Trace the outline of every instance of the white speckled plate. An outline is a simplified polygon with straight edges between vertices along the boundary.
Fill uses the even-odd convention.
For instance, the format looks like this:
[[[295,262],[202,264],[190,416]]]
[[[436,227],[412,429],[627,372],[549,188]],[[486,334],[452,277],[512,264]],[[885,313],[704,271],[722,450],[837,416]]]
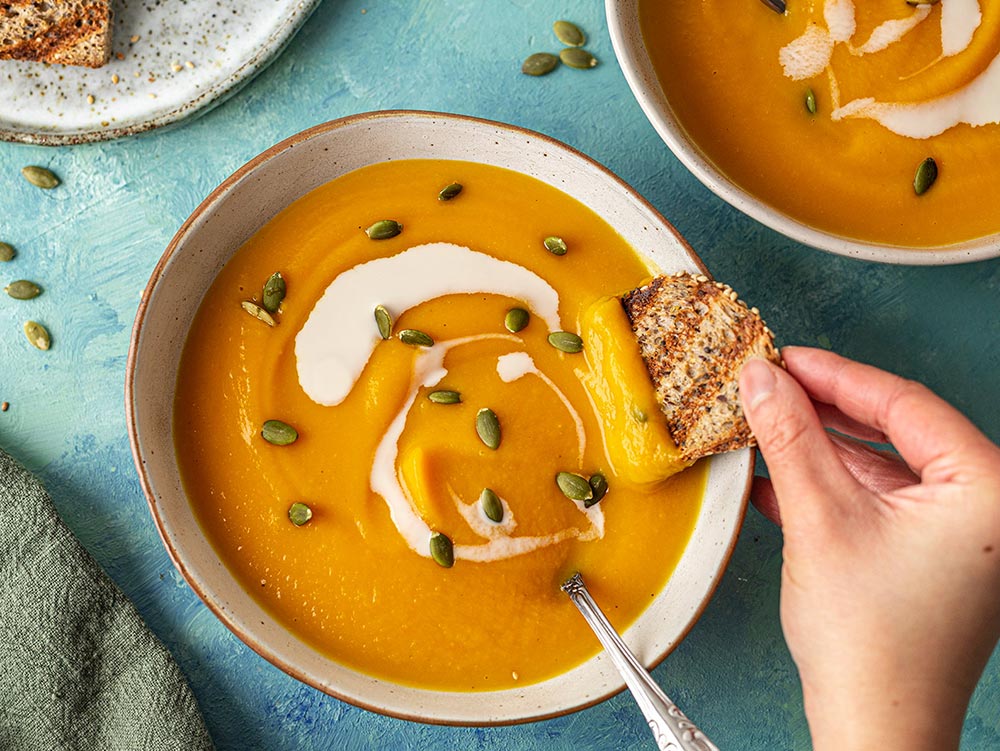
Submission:
[[[0,117],[0,139],[46,145],[62,145],[119,138],[169,124],[196,113],[203,113],[248,82],[282,50],[321,0],[115,0],[113,50],[109,64],[99,69],[0,60],[0,85],[4,92],[4,107]]]

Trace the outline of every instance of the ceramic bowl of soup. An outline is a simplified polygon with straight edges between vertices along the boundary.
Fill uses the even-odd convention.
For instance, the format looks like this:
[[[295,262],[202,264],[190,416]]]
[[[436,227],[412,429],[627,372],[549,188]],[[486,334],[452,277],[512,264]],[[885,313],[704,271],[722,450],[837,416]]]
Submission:
[[[712,458],[680,471],[616,296],[660,272],[705,271],[693,250],[648,203],[599,164],[548,137],[507,125],[440,113],[382,112],[349,117],[301,132],[260,155],[223,182],[182,225],[153,273],[138,310],[127,371],[127,417],[135,461],[157,528],[177,568],[221,621],[260,655],[298,679],[343,700],[381,713],[434,723],[501,724],[552,716],[597,703],[624,685],[559,584],[578,570],[627,642],[648,666],[657,663],[683,638],[705,606],[730,556],[745,509],[754,458],[746,450]],[[583,479],[583,492],[559,484],[559,471]]]
[[[813,3],[788,3],[785,13],[776,12],[783,0],[722,0],[694,5],[653,0],[605,0],[612,42],[630,87],[650,122],[680,161],[706,186],[733,206],[766,225],[804,244],[855,258],[904,264],[950,264],[1000,256],[1000,213],[991,209],[1000,197],[1000,105],[995,93],[1000,77],[1000,11],[995,4],[949,0],[923,5],[885,1],[829,0]]]

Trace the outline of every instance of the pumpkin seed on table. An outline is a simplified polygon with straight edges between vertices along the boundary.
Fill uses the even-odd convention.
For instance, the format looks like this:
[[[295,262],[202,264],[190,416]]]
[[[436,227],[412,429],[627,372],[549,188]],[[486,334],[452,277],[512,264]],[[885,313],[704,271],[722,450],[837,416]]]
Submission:
[[[383,240],[392,238],[400,234],[404,226],[394,220],[386,219],[376,222],[364,231],[371,240]]]
[[[248,314],[271,327],[275,326],[277,322],[271,314],[262,307],[251,301],[242,301],[241,306]]]
[[[19,280],[10,283],[6,286],[4,291],[12,298],[20,300],[29,300],[39,296],[42,292],[41,288],[36,284],[27,280]]]
[[[450,201],[459,195],[463,189],[463,185],[456,182],[448,185],[441,189],[438,195],[438,201]]]
[[[0,262],[7,262],[12,261],[16,254],[14,249],[9,243],[0,242]]]
[[[581,47],[586,41],[586,37],[580,28],[574,23],[564,20],[557,20],[553,25],[553,31],[558,40],[565,45],[572,47]]]
[[[567,245],[561,237],[555,236],[549,236],[544,239],[543,242],[544,247],[551,253],[558,256],[566,255],[568,249]]]
[[[297,430],[290,425],[282,421],[274,419],[271,419],[264,422],[261,431],[261,435],[263,439],[272,444],[278,446],[285,446],[294,443],[299,437]]]
[[[582,351],[583,347],[583,343],[581,337],[574,333],[562,331],[557,331],[549,334],[547,338],[548,342],[554,347],[559,350],[566,353],[578,353]]]
[[[374,316],[379,334],[383,340],[387,340],[391,338],[392,328],[392,318],[386,307],[382,305],[377,305],[374,310]]]
[[[490,408],[483,408],[478,411],[476,418],[476,430],[478,435],[484,444],[489,448],[493,450],[498,449],[502,438],[501,429],[498,417]]]
[[[594,495],[594,491],[587,479],[575,473],[563,472],[559,472],[556,476],[556,483],[565,496],[572,500],[585,502],[591,500]]]
[[[43,325],[34,321],[27,321],[23,327],[24,333],[29,342],[38,349],[44,351],[49,350],[51,346],[51,338],[49,333]]]
[[[432,402],[439,404],[456,404],[461,402],[461,395],[459,392],[451,390],[436,390],[428,393],[428,399]]]
[[[312,510],[307,504],[300,502],[295,502],[288,508],[288,519],[296,526],[302,526],[309,522],[313,516]]]
[[[403,343],[416,346],[429,347],[434,344],[433,338],[424,332],[416,329],[405,329],[398,332],[397,336]]]
[[[265,310],[272,314],[278,312],[280,306],[286,295],[287,289],[287,285],[280,272],[275,272],[266,282],[263,288],[262,295],[262,305]]]
[[[606,478],[601,473],[596,473],[589,478],[588,483],[591,488],[593,494],[591,499],[585,501],[585,507],[589,508],[602,500],[607,493],[609,488]]]
[[[577,69],[589,69],[595,67],[598,63],[597,59],[589,52],[579,47],[568,47],[559,52],[559,57],[562,62],[569,67]]]
[[[480,503],[484,513],[490,520],[496,523],[502,522],[504,515],[504,511],[502,503],[496,493],[491,488],[484,488],[480,496]]]
[[[913,185],[916,195],[922,195],[931,188],[938,176],[938,168],[936,162],[932,157],[928,157],[919,165],[915,174]]]
[[[552,72],[559,63],[559,59],[556,55],[549,53],[534,53],[524,60],[521,69],[522,73],[533,76],[542,76]]]
[[[528,311],[522,308],[515,307],[507,311],[504,321],[505,328],[512,333],[518,333],[527,327],[530,321],[530,315]]]
[[[57,187],[60,183],[59,178],[49,169],[43,167],[32,165],[22,167],[21,172],[22,176],[31,184],[39,188],[48,190]]]
[[[429,542],[429,546],[432,559],[441,566],[445,568],[451,568],[454,564],[454,551],[453,544],[450,538],[443,534],[435,532],[432,535]]]

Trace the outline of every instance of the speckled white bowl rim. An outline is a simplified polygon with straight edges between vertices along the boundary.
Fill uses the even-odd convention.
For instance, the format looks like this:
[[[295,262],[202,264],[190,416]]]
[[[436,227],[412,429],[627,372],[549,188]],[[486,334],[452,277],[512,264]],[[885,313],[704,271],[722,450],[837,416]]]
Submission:
[[[314,127],[275,145],[234,173],[199,206],[174,237],[154,271],[140,303],[131,340],[126,377],[126,414],[135,464],[157,528],[174,563],[198,595],[235,634],[259,654],[294,677],[340,699],[376,712],[433,724],[496,725],[534,720],[570,712],[600,702],[625,687],[610,661],[602,654],[568,672],[547,681],[510,690],[469,693],[432,691],[393,684],[351,670],[318,653],[285,629],[239,586],[208,541],[193,514],[180,479],[173,445],[172,414],[179,358],[190,324],[207,288],[228,259],[258,229],[292,201],[337,176],[370,163],[405,158],[465,159],[514,169],[553,185],[589,206],[664,271],[705,271],[700,261],[674,229],[643,198],[605,168],[580,153],[548,137],[513,126],[460,116],[425,112],[390,111],[356,115]],[[624,636],[641,660],[650,667],[663,659],[688,632],[708,602],[731,555],[744,516],[754,464],[754,452],[747,449],[710,459],[706,492],[692,538],[666,587]]]
[[[51,130],[35,130],[13,125],[0,114],[0,140],[47,146],[62,146],[113,140],[176,124],[188,118],[206,113],[232,96],[277,58],[322,0],[290,0],[292,7],[279,23],[260,29],[261,42],[246,59],[237,60],[232,70],[214,79],[208,87],[192,86],[187,99],[177,106],[167,111],[154,114],[156,99],[150,99],[147,111],[131,119],[123,119],[120,124],[105,126],[99,124],[110,115],[96,118],[92,124],[60,128],[54,125]],[[109,79],[120,63],[112,56],[110,63],[100,70],[57,65],[50,66],[58,75],[59,85],[73,88],[76,77],[106,75]],[[119,49],[126,42],[120,38],[122,31],[116,21],[114,49]],[[0,65],[42,66],[40,63],[20,63],[13,61],[1,61]],[[145,86],[146,89],[155,90],[155,86]],[[164,59],[158,65],[167,65]],[[123,71],[121,78],[128,79]]]
[[[814,228],[791,217],[744,190],[721,172],[690,138],[677,120],[660,84],[646,49],[639,24],[639,0],[605,0],[609,31],[618,62],[633,93],[650,123],[675,155],[695,177],[718,196],[739,210],[774,230],[796,241],[831,253],[863,260],[910,265],[951,265],[1000,257],[1000,233],[956,244],[925,249],[868,242],[834,234]]]

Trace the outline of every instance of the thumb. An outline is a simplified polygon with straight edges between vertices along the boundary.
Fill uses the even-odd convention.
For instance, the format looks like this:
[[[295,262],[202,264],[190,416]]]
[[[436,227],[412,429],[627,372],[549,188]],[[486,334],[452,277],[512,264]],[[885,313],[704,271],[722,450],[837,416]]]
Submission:
[[[740,397],[746,417],[766,463],[784,523],[793,522],[796,517],[811,510],[819,511],[830,501],[852,495],[860,486],[843,464],[822,425],[809,397],[792,376],[769,361],[755,358],[745,364],[740,375]]]

